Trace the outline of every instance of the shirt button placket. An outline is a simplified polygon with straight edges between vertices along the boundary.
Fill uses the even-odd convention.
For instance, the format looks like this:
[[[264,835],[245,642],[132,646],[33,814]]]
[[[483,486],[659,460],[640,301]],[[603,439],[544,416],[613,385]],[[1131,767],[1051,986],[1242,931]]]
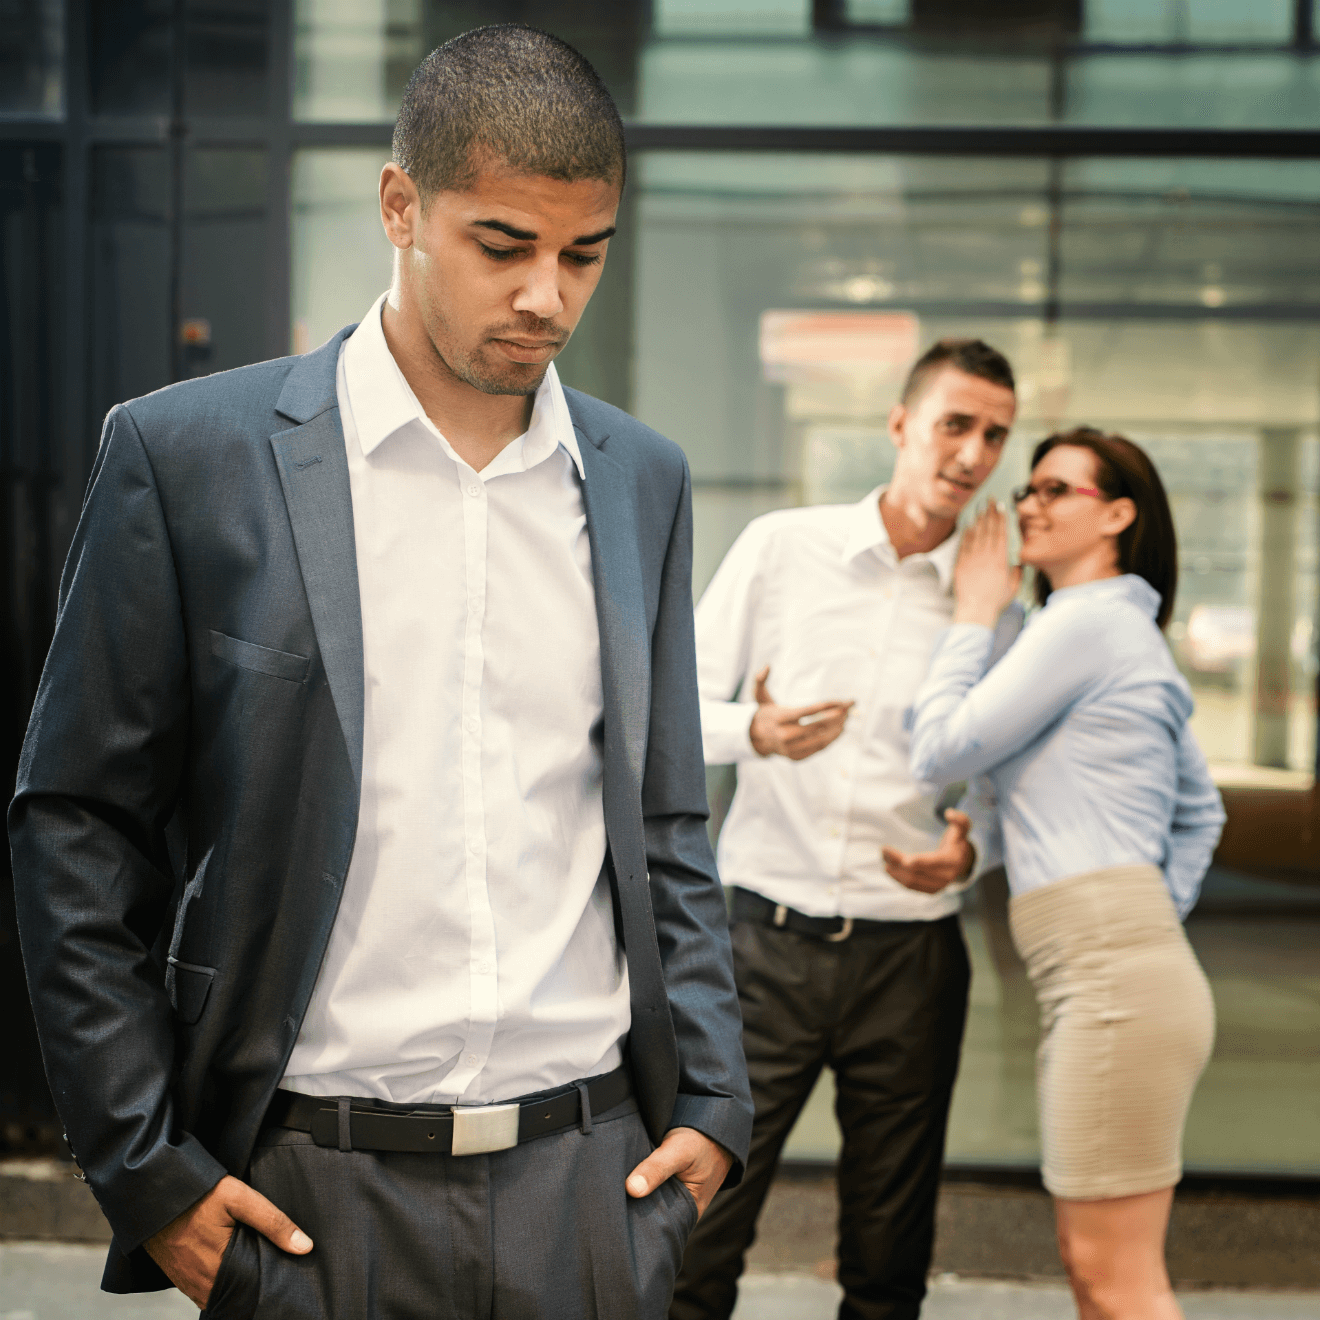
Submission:
[[[481,700],[484,670],[483,634],[486,593],[488,530],[488,503],[486,487],[474,474],[465,474],[464,530],[467,588],[461,746],[464,784],[467,894],[470,922],[469,979],[472,1011],[460,1063],[445,1088],[462,1095],[485,1064],[494,1030],[497,1001],[491,970],[495,955],[493,917],[489,897],[481,748]]]

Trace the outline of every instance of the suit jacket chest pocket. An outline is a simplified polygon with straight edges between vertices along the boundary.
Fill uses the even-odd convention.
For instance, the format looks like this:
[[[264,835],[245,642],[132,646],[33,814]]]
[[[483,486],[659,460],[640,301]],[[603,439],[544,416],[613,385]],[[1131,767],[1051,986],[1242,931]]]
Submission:
[[[310,657],[266,647],[235,638],[215,630],[210,630],[210,648],[212,655],[237,667],[264,674],[290,682],[300,684],[306,681],[311,664]]]

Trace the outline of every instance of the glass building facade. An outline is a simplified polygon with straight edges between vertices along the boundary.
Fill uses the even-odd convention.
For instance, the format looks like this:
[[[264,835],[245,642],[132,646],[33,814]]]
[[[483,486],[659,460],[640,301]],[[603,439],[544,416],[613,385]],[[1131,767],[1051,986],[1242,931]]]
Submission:
[[[1320,805],[1316,785],[1320,423],[1320,55],[1313,0],[1019,0],[993,7],[962,0],[692,0],[460,3],[412,0],[15,0],[0,36],[0,219],[4,229],[2,378],[8,747],[13,762],[51,624],[53,593],[104,412],[113,403],[178,379],[314,346],[363,313],[390,276],[374,193],[400,94],[411,69],[432,46],[482,21],[527,21],[563,36],[590,56],[618,99],[631,139],[630,181],[603,284],[559,366],[566,381],[626,408],[685,447],[694,475],[697,593],[748,519],[784,505],[854,500],[886,478],[893,461],[884,422],[908,360],[939,335],[977,334],[1007,352],[1020,378],[1020,420],[989,489],[1001,497],[1023,478],[1031,445],[1050,430],[1083,422],[1125,432],[1152,452],[1173,497],[1184,570],[1169,642],[1198,699],[1195,725],[1225,796],[1231,821],[1189,933],[1214,983],[1221,1037],[1188,1125],[1188,1167],[1259,1174],[1320,1174]],[[1028,1164],[1036,1158],[1032,1064],[1035,1006],[1007,937],[1002,884],[988,883],[970,900],[966,928],[977,975],[948,1158],[967,1165]],[[831,1159],[838,1145],[823,1084],[789,1145],[798,1158]],[[36,1077],[0,1093],[8,1136],[48,1111]],[[0,911],[0,995],[23,996],[8,899]],[[715,827],[733,785],[730,770],[709,775]],[[30,1027],[16,1017],[14,1049],[31,1055]]]

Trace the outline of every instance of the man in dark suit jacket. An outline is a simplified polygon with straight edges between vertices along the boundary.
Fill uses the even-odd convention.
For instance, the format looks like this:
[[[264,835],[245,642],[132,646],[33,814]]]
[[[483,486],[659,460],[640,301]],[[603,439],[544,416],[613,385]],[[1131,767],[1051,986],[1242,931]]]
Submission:
[[[310,353],[171,387],[111,410],[62,585],[58,624],[29,729],[9,819],[23,950],[52,1088],[74,1152],[116,1235],[103,1286],[114,1292],[177,1285],[212,1317],[662,1316],[691,1224],[745,1156],[751,1119],[723,906],[708,842],[692,633],[689,474],[679,449],[618,410],[560,386],[551,364],[596,287],[624,177],[623,133],[609,95],[581,56],[546,34],[506,26],[476,30],[435,51],[412,77],[381,184],[382,223],[397,251],[393,288],[363,322]]]

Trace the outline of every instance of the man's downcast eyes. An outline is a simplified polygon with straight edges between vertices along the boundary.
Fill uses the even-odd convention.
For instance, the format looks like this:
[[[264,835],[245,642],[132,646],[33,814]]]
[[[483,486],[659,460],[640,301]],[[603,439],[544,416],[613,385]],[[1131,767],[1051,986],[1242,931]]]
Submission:
[[[529,250],[523,247],[509,248],[498,248],[492,247],[478,241],[478,245],[485,256],[496,262],[504,262],[525,254]],[[573,265],[585,267],[597,264],[601,261],[601,253],[588,254],[565,251],[561,255]]]

